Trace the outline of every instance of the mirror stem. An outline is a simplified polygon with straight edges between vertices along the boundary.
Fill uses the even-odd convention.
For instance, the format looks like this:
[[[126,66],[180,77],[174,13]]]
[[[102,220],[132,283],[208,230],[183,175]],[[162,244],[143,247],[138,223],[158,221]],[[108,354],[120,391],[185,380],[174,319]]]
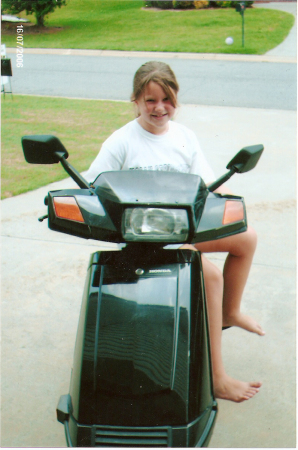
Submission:
[[[212,183],[208,186],[207,187],[210,192],[213,192],[224,183],[231,178],[231,176],[237,171],[233,168],[231,168],[231,170],[229,172],[222,176],[214,182]]]
[[[65,170],[78,185],[80,188],[84,189],[88,189],[90,188],[89,184],[73,166],[67,162],[63,155],[63,153],[57,152],[56,151],[56,155],[60,158],[59,159],[62,165]]]

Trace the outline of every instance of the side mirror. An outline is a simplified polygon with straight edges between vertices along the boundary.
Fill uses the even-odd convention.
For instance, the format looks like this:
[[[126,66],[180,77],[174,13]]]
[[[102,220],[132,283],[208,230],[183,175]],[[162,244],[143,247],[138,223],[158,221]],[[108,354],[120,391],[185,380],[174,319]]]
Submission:
[[[32,135],[22,137],[22,145],[25,159],[28,163],[37,164],[52,164],[60,162],[65,170],[82,189],[88,189],[90,188],[89,184],[71,164],[66,160],[69,156],[67,151],[61,142],[57,137],[50,135]]]
[[[28,163],[37,164],[50,164],[59,163],[62,157],[63,158],[67,159],[69,155],[67,151],[61,142],[57,137],[50,135],[32,135],[22,137],[22,145],[25,159]]]
[[[244,173],[249,171],[253,169],[257,164],[261,156],[264,149],[264,145],[256,145],[245,147],[237,153],[235,157],[230,161],[226,167],[228,170],[232,170],[238,173]]]
[[[208,186],[208,191],[214,192],[217,188],[230,179],[233,174],[238,173],[242,173],[247,172],[253,169],[256,165],[261,156],[264,149],[263,145],[254,145],[245,147],[237,153],[235,157],[230,161],[226,167],[230,171],[219,178]]]

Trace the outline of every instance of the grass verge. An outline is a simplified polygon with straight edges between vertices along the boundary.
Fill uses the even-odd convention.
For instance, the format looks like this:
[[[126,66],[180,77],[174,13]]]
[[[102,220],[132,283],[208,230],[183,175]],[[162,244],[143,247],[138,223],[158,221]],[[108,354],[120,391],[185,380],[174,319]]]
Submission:
[[[116,129],[122,126],[134,117],[133,107],[131,103],[91,100],[76,100],[59,98],[14,95],[12,99],[8,94],[2,102],[2,127],[1,146],[2,150],[1,167],[1,174],[2,184],[1,195],[2,199],[23,193],[62,179],[68,176],[63,169],[60,164],[48,165],[31,165],[25,161],[22,150],[21,139],[22,135],[43,134],[52,134],[58,136],[70,154],[69,160],[80,172],[86,170],[97,154],[103,141]]]
[[[144,4],[142,0],[69,0],[68,5],[57,10],[48,16],[47,29],[43,31],[30,27],[24,27],[24,47],[93,49],[180,52],[218,53],[263,54],[280,44],[288,34],[294,23],[294,16],[288,13],[276,10],[257,8],[247,8],[244,15],[245,21],[245,46],[242,48],[242,20],[240,15],[234,8],[193,10],[165,10],[143,9]],[[2,41],[9,47],[16,47],[16,25],[12,25],[12,29],[6,30],[3,26]],[[225,38],[231,35],[234,39],[234,45],[225,45]],[[34,24],[34,17],[28,16]]]

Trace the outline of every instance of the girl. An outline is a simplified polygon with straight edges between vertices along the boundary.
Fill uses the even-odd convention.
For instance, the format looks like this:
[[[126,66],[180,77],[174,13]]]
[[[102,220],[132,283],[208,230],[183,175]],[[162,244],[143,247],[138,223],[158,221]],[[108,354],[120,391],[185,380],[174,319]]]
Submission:
[[[174,74],[167,64],[160,62],[148,62],[140,67],[134,76],[132,100],[137,110],[137,118],[112,134],[103,144],[100,152],[92,164],[86,176],[88,181],[92,181],[102,172],[114,170],[157,170],[178,171],[200,175],[207,184],[214,180],[214,175],[203,154],[194,133],[185,127],[171,120],[175,115],[179,87]],[[238,326],[261,336],[265,334],[260,325],[248,316],[243,315],[240,311],[240,303],[251,265],[257,242],[256,233],[251,227],[246,232],[219,240],[183,246],[203,253],[202,258],[208,310],[215,397],[238,402],[247,400],[255,395],[261,386],[261,382],[242,382],[229,377],[224,370],[221,352],[221,335],[223,326]],[[217,267],[203,255],[210,252],[228,252],[222,275]],[[222,186],[216,192],[230,192]]]

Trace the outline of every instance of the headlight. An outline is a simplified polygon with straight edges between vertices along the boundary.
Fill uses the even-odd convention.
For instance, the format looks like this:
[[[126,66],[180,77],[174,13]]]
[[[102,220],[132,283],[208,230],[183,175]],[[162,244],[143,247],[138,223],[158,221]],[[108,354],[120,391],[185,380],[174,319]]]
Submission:
[[[139,208],[129,208],[125,210],[122,223],[123,236],[126,241],[137,241],[160,242],[185,242],[188,237],[188,233],[189,229],[187,211],[183,209]]]

